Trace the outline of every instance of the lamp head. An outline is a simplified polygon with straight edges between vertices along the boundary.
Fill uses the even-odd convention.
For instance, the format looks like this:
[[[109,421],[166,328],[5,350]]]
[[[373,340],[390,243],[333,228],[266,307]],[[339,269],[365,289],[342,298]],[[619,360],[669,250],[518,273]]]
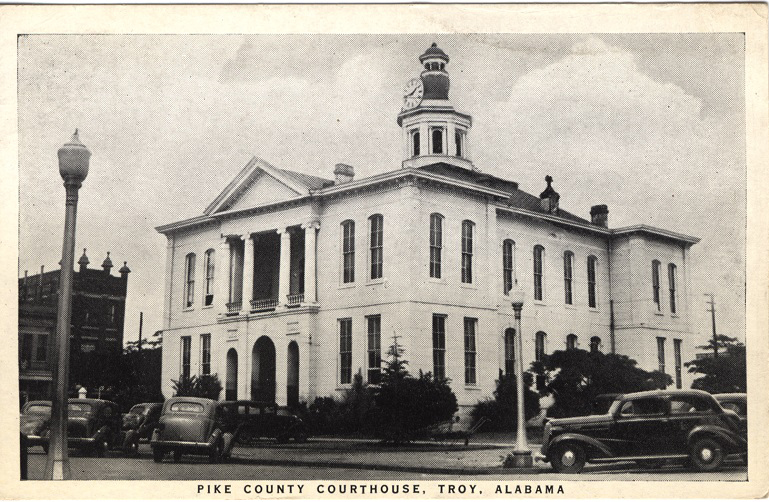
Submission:
[[[71,139],[58,150],[59,166],[60,174],[65,181],[69,180],[82,182],[87,176],[89,168],[89,161],[91,153],[86,146],[81,143],[76,129]]]
[[[516,282],[515,284],[509,293],[513,307],[518,309],[522,308],[523,304],[525,300],[525,290]]]

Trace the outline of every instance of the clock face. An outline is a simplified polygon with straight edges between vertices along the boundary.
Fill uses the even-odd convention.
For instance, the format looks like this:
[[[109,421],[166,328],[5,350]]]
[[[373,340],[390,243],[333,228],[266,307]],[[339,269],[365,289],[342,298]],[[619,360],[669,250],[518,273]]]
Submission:
[[[421,103],[424,91],[423,84],[421,78],[414,78],[409,80],[404,89],[404,102],[403,109],[407,110],[415,107]]]

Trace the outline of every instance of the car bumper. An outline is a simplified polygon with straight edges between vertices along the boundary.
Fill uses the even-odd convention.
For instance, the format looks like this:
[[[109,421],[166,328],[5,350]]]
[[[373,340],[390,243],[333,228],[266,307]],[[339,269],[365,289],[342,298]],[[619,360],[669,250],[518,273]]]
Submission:
[[[168,450],[166,451],[175,450],[193,451],[196,450],[208,450],[213,447],[213,443],[207,442],[177,441],[150,441],[150,444],[153,449]]]
[[[48,437],[44,437],[37,435],[28,435],[27,438],[27,447],[35,446],[39,446],[46,445],[50,442]]]
[[[96,443],[96,439],[92,437],[69,437],[67,441],[69,447],[76,447],[86,445],[92,445]]]

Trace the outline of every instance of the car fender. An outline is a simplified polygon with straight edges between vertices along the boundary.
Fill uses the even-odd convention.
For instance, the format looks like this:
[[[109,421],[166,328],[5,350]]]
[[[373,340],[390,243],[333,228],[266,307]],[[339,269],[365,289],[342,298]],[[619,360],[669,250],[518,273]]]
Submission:
[[[107,437],[109,434],[110,429],[109,426],[105,425],[106,426],[102,426],[94,435],[93,437],[96,441],[97,440]]]
[[[687,443],[690,444],[698,437],[703,436],[709,436],[714,437],[721,441],[726,446],[730,448],[739,448],[741,442],[738,437],[719,427],[708,425],[701,425],[693,428],[687,435]]]
[[[570,441],[578,442],[588,444],[608,456],[612,456],[613,454],[610,448],[600,441],[596,439],[586,435],[575,433],[566,433],[557,436],[550,441],[547,450],[548,454],[553,447],[555,445],[563,442]]]
[[[212,433],[209,439],[208,444],[210,446],[212,446],[218,441],[222,434],[221,430],[217,428]]]

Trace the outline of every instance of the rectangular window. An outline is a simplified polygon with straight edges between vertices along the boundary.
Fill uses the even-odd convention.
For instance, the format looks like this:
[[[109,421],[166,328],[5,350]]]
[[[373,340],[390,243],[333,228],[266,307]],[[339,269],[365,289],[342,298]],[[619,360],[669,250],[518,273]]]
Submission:
[[[381,317],[378,315],[366,317],[367,327],[368,349],[368,368],[367,366],[368,383],[373,384],[378,384],[381,380]]]
[[[21,360],[29,365],[32,360],[33,351],[34,335],[30,334],[22,334],[21,351]]]
[[[465,385],[476,385],[476,337],[477,319],[471,318],[464,318],[464,343],[465,365]]]
[[[181,360],[181,375],[185,378],[189,378],[191,374],[190,370],[191,360],[191,336],[184,336],[180,338],[182,343]]]
[[[201,334],[201,375],[209,375],[211,372],[211,334]]]
[[[670,301],[670,312],[674,314],[676,311],[676,265],[672,264],[669,264],[668,267],[669,283]]]
[[[114,325],[116,320],[116,305],[112,304],[111,306],[110,304],[110,312],[109,317],[110,321],[109,321],[111,325]]]
[[[43,362],[47,360],[48,350],[48,335],[44,334],[37,335],[36,360],[37,361]]]
[[[514,259],[514,245],[513,241],[508,239],[503,242],[503,292],[506,296],[510,292],[513,286],[514,274],[513,275]]]
[[[590,256],[587,261],[587,268],[588,290],[588,304],[590,308],[596,308],[597,304],[596,291],[596,257]]]
[[[510,375],[514,374],[514,359],[515,351],[514,347],[515,339],[515,330],[512,328],[506,328],[504,337],[505,355],[505,374]]]
[[[539,362],[543,361],[544,357],[546,353],[546,333],[542,332],[537,332],[535,336],[535,360]]]
[[[345,319],[339,319],[340,353],[340,384],[350,384],[352,381],[352,319],[347,318]]]
[[[443,315],[433,314],[433,327],[432,331],[433,339],[433,374],[436,379],[441,379],[445,378],[445,325],[446,317]]]
[[[565,302],[568,306],[573,304],[572,287],[573,258],[573,253],[567,251],[564,255],[564,280]]]
[[[542,264],[544,248],[541,246],[535,246],[534,251],[534,258],[533,263],[534,267],[534,300],[542,301],[543,297],[543,262]]]
[[[441,278],[442,254],[442,229],[443,217],[437,214],[432,214],[430,218],[430,278]]]
[[[660,271],[661,263],[655,259],[652,263],[652,276],[653,296],[653,300],[656,305],[658,311],[662,310],[661,309],[660,292]]]
[[[215,253],[212,248],[205,253],[205,261],[206,279],[205,290],[204,305],[209,306],[213,304],[214,292],[214,282],[215,260]]]
[[[370,224],[370,279],[379,279],[383,277],[383,219],[382,215],[374,215],[369,218]]]
[[[462,283],[473,283],[472,265],[473,251],[473,230],[474,224],[466,219],[462,224]]]
[[[342,248],[343,246],[343,284],[351,283],[355,281],[354,267],[355,255],[355,223],[349,220],[342,223],[343,237]]]
[[[663,337],[657,337],[658,364],[658,368],[661,373],[665,373],[665,343],[666,339]]]
[[[185,295],[185,307],[191,307],[194,302],[194,284],[195,280],[194,276],[195,272],[195,253],[191,253],[186,256],[185,271],[185,286],[186,290]]]
[[[674,352],[675,374],[675,381],[677,390],[682,388],[682,356],[681,351],[682,339],[674,339]]]

